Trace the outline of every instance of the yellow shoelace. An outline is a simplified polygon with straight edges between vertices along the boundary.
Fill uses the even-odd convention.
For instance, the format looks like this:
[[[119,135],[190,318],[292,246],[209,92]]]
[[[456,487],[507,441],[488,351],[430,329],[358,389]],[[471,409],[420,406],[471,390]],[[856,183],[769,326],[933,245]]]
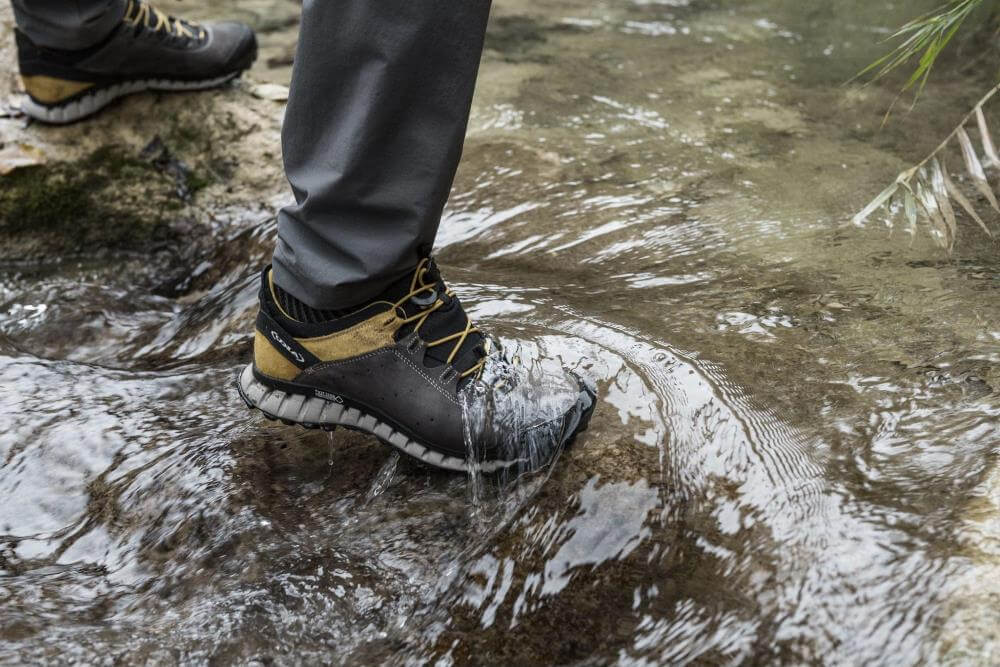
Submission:
[[[436,283],[424,283],[424,278],[428,271],[429,259],[423,259],[418,266],[411,281],[410,292],[404,297],[394,304],[394,308],[400,308],[412,298],[428,292],[433,292],[436,288]],[[468,317],[464,330],[426,343],[427,347],[433,347],[453,341],[456,341],[445,363],[451,364],[469,335],[481,332],[478,328],[473,326]],[[414,332],[418,331],[430,315],[446,304],[439,296],[429,308],[402,320],[403,324],[417,321]],[[487,361],[485,356],[473,366],[459,375],[461,379],[480,372]],[[445,291],[447,296],[452,297],[453,293],[450,288]]]
[[[141,0],[130,0],[124,17],[125,22],[133,26],[141,24],[155,32],[163,30],[169,34],[174,34],[180,37],[195,38],[195,34],[180,20],[169,16],[160,10],[149,5]],[[205,35],[205,30],[199,26],[195,26],[198,30],[197,39],[203,39]]]

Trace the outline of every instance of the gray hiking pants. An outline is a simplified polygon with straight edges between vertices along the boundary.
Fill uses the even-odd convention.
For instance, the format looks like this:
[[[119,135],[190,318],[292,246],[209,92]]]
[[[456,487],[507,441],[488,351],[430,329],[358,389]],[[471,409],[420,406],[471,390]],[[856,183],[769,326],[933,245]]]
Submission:
[[[282,138],[285,170],[297,203],[279,211],[278,240],[273,260],[278,285],[313,308],[343,309],[371,300],[430,253],[461,154],[491,0],[304,0],[302,24]],[[110,32],[124,13],[126,0],[14,0],[18,27],[36,42],[55,47],[82,49]]]
[[[118,25],[126,10],[127,0],[12,0],[17,27],[37,44],[51,48],[70,50],[83,49],[100,41]]]
[[[284,163],[297,203],[279,212],[278,241],[273,262],[277,284],[315,308],[342,309],[373,299],[392,282],[409,272],[430,252],[461,153],[490,7],[490,0],[305,0],[298,48],[283,131]]]

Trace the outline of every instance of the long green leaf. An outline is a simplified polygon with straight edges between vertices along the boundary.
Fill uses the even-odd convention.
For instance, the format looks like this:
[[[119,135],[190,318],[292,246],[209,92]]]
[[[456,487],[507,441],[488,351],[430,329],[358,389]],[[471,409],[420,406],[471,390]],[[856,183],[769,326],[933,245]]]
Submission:
[[[890,39],[903,39],[895,48],[863,69],[855,78],[874,72],[874,78],[880,78],[908,62],[914,57],[919,55],[917,65],[902,89],[907,90],[919,83],[916,92],[918,96],[923,89],[937,59],[972,13],[984,4],[985,0],[952,0],[939,9],[911,20],[898,29]]]

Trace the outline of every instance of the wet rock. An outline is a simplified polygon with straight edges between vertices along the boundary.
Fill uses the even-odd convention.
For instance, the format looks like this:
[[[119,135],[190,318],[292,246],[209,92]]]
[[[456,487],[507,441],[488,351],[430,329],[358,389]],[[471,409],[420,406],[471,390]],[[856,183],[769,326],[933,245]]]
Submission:
[[[121,100],[93,118],[69,126],[55,127],[38,124],[15,112],[0,118],[0,262],[36,259],[54,255],[89,255],[120,251],[147,253],[168,252],[186,269],[193,270],[232,229],[219,221],[240,220],[231,211],[270,208],[286,193],[280,157],[281,95],[255,96],[258,85],[249,81],[202,93],[184,94],[144,93]],[[17,73],[10,7],[0,7],[0,59],[6,72]],[[23,94],[18,77],[13,74],[0,80],[0,99],[8,99],[16,110]]]
[[[0,259],[9,261],[39,258],[52,255],[71,255],[102,250],[151,250],[163,244],[176,243],[179,238],[178,227],[170,223],[179,221],[183,200],[175,196],[172,185],[151,163],[129,155],[117,147],[108,145],[79,160],[20,168],[5,176],[0,194],[0,238],[3,244]]]

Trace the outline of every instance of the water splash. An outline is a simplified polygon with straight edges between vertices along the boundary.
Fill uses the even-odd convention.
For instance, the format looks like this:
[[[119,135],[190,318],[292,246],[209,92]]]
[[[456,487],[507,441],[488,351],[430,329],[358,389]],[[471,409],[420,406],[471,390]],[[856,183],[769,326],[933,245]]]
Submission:
[[[365,504],[369,503],[382,494],[391,484],[397,468],[400,459],[400,455],[398,451],[393,450],[371,483],[365,497]]]
[[[460,395],[463,418],[463,436],[467,456],[468,494],[471,514],[476,517],[480,510],[483,498],[483,489],[484,481],[480,463],[484,455],[481,441],[473,435],[483,430],[486,413],[482,407],[485,403],[486,387],[480,383],[474,383],[469,386]]]
[[[507,342],[489,357],[480,380],[467,386],[461,393],[463,416],[463,430],[468,462],[468,495],[472,519],[483,529],[496,525],[498,516],[513,513],[537,488],[538,484],[528,483],[534,473],[547,473],[558,458],[569,436],[577,427],[589,400],[581,397],[580,382],[577,377],[565,369],[558,359],[540,354],[537,345],[514,340]],[[505,465],[495,466],[494,461],[501,461]]]

